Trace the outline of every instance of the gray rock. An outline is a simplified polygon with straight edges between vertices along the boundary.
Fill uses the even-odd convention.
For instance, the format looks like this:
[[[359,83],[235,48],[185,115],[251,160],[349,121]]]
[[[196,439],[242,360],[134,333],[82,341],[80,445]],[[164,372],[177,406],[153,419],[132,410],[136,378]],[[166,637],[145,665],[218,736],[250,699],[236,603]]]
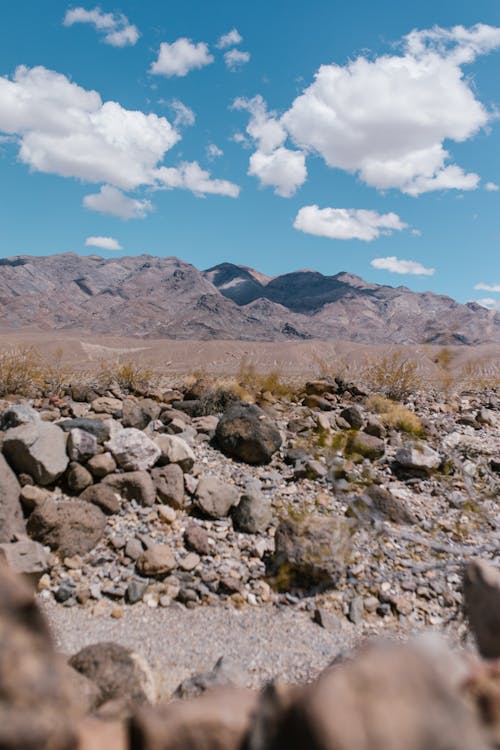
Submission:
[[[385,452],[385,445],[384,440],[363,432],[354,432],[349,435],[347,443],[346,450],[347,454],[358,454],[365,458],[372,460],[374,460],[383,456]]]
[[[195,461],[195,457],[193,451],[186,441],[181,438],[174,435],[160,435],[155,440],[156,445],[160,448],[161,454],[157,464],[162,465],[172,463],[178,464],[184,472],[189,472],[192,468]]]
[[[0,430],[4,431],[21,425],[33,423],[40,421],[40,415],[34,408],[26,404],[13,404],[0,414]]]
[[[396,497],[389,491],[376,485],[373,485],[366,488],[361,496],[356,496],[350,500],[350,506],[349,514],[359,519],[370,521],[380,518],[391,521],[395,523],[414,523],[415,519],[403,500]]]
[[[126,556],[135,561],[143,554],[144,550],[143,545],[140,540],[136,538],[132,538],[127,541],[125,547],[124,551]]]
[[[40,421],[8,429],[4,436],[3,451],[10,464],[18,474],[23,473],[29,474],[37,484],[44,485],[51,484],[63,474],[68,464],[68,457],[66,453],[66,435],[57,425]]]
[[[122,423],[125,428],[130,427],[136,428],[142,430],[152,421],[159,417],[161,409],[160,405],[152,399],[146,398],[142,399],[128,398],[123,402],[123,412]]]
[[[211,518],[223,518],[227,516],[231,508],[238,503],[240,495],[237,488],[212,476],[202,476],[199,481],[194,498],[196,507],[205,515]]]
[[[100,689],[99,705],[111,700],[122,698],[137,704],[155,703],[157,696],[155,681],[150,668],[141,656],[135,652],[118,644],[109,642],[105,642],[87,646],[69,659],[69,663],[72,668],[92,681]]]
[[[0,542],[10,542],[15,534],[24,534],[26,531],[20,499],[21,488],[16,476],[0,452]]]
[[[104,445],[113,455],[119,467],[127,471],[142,471],[151,468],[156,462],[161,455],[161,451],[157,444],[141,431],[134,428],[126,428],[119,432]]]
[[[266,464],[270,462],[274,454],[281,446],[281,435],[273,421],[258,407],[252,404],[240,403],[231,407],[223,414],[217,426],[215,437],[219,448],[224,452],[249,464]]]
[[[360,410],[357,406],[350,406],[340,411],[340,417],[344,419],[350,426],[353,429],[359,430],[363,426],[364,422],[363,416]]]
[[[91,434],[96,438],[99,444],[102,444],[110,438],[110,424],[111,420],[84,418],[77,418],[73,419],[68,419],[58,422],[58,426],[66,432],[69,432],[74,429],[79,429]]]
[[[44,504],[34,510],[29,518],[27,526],[28,532],[34,539],[68,557],[80,554],[84,554],[94,548],[103,536],[106,523],[106,518],[100,509],[89,503],[80,500],[60,501],[47,500]]]
[[[174,508],[179,509],[185,506],[184,479],[184,475],[180,466],[176,463],[152,469],[151,474],[157,496],[161,502],[169,505]]]
[[[98,450],[98,445],[97,438],[91,433],[79,428],[74,428],[69,431],[67,446],[68,455],[71,460],[83,463],[96,454]]]
[[[250,533],[257,533],[264,532],[269,526],[272,520],[272,512],[271,503],[258,491],[248,491],[248,488],[246,493],[242,495],[238,505],[231,509],[231,515],[235,529],[239,531]]]
[[[464,607],[480,653],[485,659],[500,659],[500,569],[483,560],[472,560],[465,565],[463,577]]]
[[[48,561],[49,557],[45,548],[37,542],[28,539],[24,539],[8,544],[4,543],[0,545],[0,556],[15,573],[22,574],[34,581],[38,580],[41,576],[48,568]]]
[[[401,470],[407,474],[418,476],[426,475],[438,469],[441,463],[441,458],[439,454],[427,445],[423,443],[415,443],[400,448],[396,453],[394,461],[397,470]]]
[[[134,604],[142,600],[147,588],[147,582],[136,580],[131,580],[127,587],[126,594],[126,598],[129,604]]]
[[[201,695],[208,690],[218,687],[235,687],[242,686],[245,681],[244,675],[239,668],[225,657],[221,656],[210,671],[199,673],[181,682],[173,693],[173,698],[186,699],[192,699]]]
[[[26,485],[21,488],[20,500],[23,508],[27,514],[31,513],[34,509],[46,501],[52,495],[48,490],[32,485]]]
[[[122,416],[122,401],[116,398],[103,396],[95,399],[91,402],[92,410],[97,413],[104,413],[118,419]]]
[[[154,484],[150,474],[146,471],[132,471],[121,474],[111,474],[105,477],[102,481],[103,484],[108,485],[114,489],[124,498],[128,500],[134,500],[144,506],[151,506],[155,503],[156,493]]]
[[[361,623],[363,619],[364,609],[364,603],[362,597],[358,596],[351,601],[349,608],[349,619],[353,624],[357,625]]]

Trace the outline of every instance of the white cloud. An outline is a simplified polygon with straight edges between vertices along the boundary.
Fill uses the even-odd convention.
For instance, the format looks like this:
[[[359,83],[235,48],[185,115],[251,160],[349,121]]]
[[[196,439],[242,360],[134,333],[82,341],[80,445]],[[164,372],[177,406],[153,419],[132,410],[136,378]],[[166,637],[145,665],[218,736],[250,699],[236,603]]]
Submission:
[[[170,189],[175,188],[186,189],[191,191],[200,197],[209,194],[217,194],[237,198],[240,191],[240,187],[226,180],[218,179],[212,179],[209,172],[201,168],[197,162],[188,162],[182,164],[177,167],[162,167],[156,170],[156,183],[158,188]]]
[[[150,201],[134,199],[126,195],[118,189],[109,185],[103,185],[98,193],[85,196],[83,200],[83,205],[88,209],[98,212],[109,214],[120,218],[126,220],[134,218],[145,218],[147,214],[154,209]]]
[[[345,240],[356,239],[367,241],[371,241],[382,235],[389,235],[394,231],[400,231],[408,227],[407,223],[402,222],[396,213],[380,214],[375,211],[362,209],[330,208],[321,209],[316,205],[301,207],[294,221],[294,228],[306,233],[329,238]]]
[[[212,161],[223,156],[223,150],[219,148],[216,144],[211,143],[206,147],[207,158]]]
[[[190,126],[194,125],[196,117],[193,111],[181,101],[177,99],[174,99],[168,104],[175,114],[174,119],[174,126],[177,127]]]
[[[488,191],[493,192],[500,190],[500,186],[493,182],[487,182],[485,185],[485,189]]]
[[[371,266],[379,270],[385,270],[394,273],[408,275],[419,275],[432,276],[435,272],[435,268],[427,268],[418,262],[410,260],[399,259],[395,256],[389,256],[384,258],[377,258],[371,261]]]
[[[246,51],[242,51],[237,49],[231,49],[224,54],[224,60],[227,68],[232,72],[238,71],[241,67],[249,62],[251,57],[250,53]]]
[[[492,292],[500,292],[500,284],[493,284],[479,283],[474,286],[475,291],[476,290],[480,290]]]
[[[461,167],[449,163],[450,155],[443,145],[447,140],[460,142],[470,139],[493,117],[477,98],[471,80],[465,77],[461,66],[500,46],[500,29],[479,24],[469,29],[459,26],[449,30],[438,28],[413,32],[404,38],[402,54],[386,55],[372,59],[362,56],[344,65],[321,65],[313,82],[296,100],[279,121],[298,147],[322,156],[329,166],[357,174],[368,185],[381,189],[396,188],[413,196],[428,191],[454,188],[462,190],[475,189],[480,181],[478,175],[464,172]]]
[[[286,139],[287,135],[286,131],[280,122],[275,112],[268,112],[266,103],[260,94],[250,99],[240,97],[235,100],[232,105],[232,109],[241,110],[247,110],[250,114],[250,120],[248,125],[246,131],[257,144],[259,150],[265,153],[269,153],[283,144]]]
[[[15,72],[13,79],[0,78],[0,131],[18,136],[20,160],[36,171],[56,174],[92,182],[105,182],[126,190],[151,183],[151,172],[180,137],[166,118],[125,109],[114,101],[103,102],[97,92],[83,89],[61,74],[39,67],[30,69],[21,65]]]
[[[482,299],[475,300],[476,303],[488,309],[495,310],[500,310],[500,300],[496,300],[492,298],[484,298]]]
[[[231,46],[240,44],[244,40],[235,27],[227,33],[221,36],[218,40],[216,46],[219,49],[224,49]]]
[[[207,43],[202,42],[195,44],[190,39],[183,37],[170,44],[166,42],[161,43],[158,58],[152,65],[150,69],[150,73],[171,77],[175,76],[180,77],[186,76],[191,70],[198,69],[213,63],[214,58],[209,52]]]
[[[87,238],[86,237],[85,245],[99,248],[111,251],[116,251],[124,249],[115,238],[104,236],[92,236]]]
[[[244,134],[239,131],[234,132],[228,139],[233,142],[241,145],[245,148],[251,148],[251,144],[248,138]]]
[[[136,26],[129,23],[127,17],[122,14],[103,13],[99,7],[97,7],[91,10],[87,10],[81,7],[70,9],[66,12],[63,22],[64,26],[71,26],[77,23],[86,23],[94,25],[95,29],[104,34],[103,39],[105,43],[118,47],[123,47],[127,45],[135,45],[138,40],[140,35]]]
[[[250,158],[248,174],[258,177],[262,186],[273,186],[275,193],[283,197],[291,197],[305,181],[307,177],[307,171],[303,152],[290,150],[282,146],[268,153],[257,150]]]

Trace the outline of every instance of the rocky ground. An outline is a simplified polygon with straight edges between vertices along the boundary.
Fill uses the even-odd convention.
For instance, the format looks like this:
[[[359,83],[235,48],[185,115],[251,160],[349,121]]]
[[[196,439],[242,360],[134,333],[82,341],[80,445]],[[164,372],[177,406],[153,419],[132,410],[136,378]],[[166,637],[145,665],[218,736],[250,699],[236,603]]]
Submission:
[[[489,574],[469,561],[479,557],[497,567],[500,550],[500,398],[495,388],[444,396],[432,391],[402,394],[396,402],[334,377],[287,387],[277,381],[245,392],[240,384],[201,379],[177,388],[123,390],[115,383],[76,382],[62,389],[58,397],[5,398],[0,411],[0,555],[11,569],[36,582],[38,600],[52,625],[57,647],[67,655],[100,641],[113,641],[144,656],[155,671],[155,693],[165,699],[177,689],[189,696],[212,684],[238,684],[255,688],[276,677],[295,684],[311,681],[334,659],[341,660],[370,635],[385,633],[398,640],[428,627],[446,633],[452,643],[472,646],[463,612],[464,566],[472,566],[474,585],[482,586]],[[484,625],[493,610],[469,594],[468,620],[482,636],[482,654],[498,658],[498,620],[492,646]]]

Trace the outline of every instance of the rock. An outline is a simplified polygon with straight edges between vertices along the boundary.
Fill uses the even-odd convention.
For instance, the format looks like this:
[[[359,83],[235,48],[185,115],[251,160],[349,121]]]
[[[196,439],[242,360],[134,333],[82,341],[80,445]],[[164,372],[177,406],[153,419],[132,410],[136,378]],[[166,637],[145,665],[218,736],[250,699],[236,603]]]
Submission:
[[[362,495],[354,497],[350,502],[348,514],[359,519],[372,521],[378,518],[385,520],[389,520],[395,523],[414,523],[415,519],[412,514],[408,509],[404,501],[394,496],[391,492],[377,485],[372,485],[365,489]]]
[[[116,398],[103,396],[95,399],[91,402],[92,410],[97,413],[104,413],[118,419],[122,416],[122,410],[123,406],[121,400]]]
[[[162,465],[170,463],[178,464],[184,472],[189,472],[192,468],[195,462],[195,456],[190,446],[182,438],[172,435],[160,435],[154,441],[161,451],[161,455],[158,461],[158,465]]]
[[[343,569],[351,546],[350,524],[343,519],[330,518],[316,514],[305,515],[301,517],[289,517],[281,520],[276,531],[275,540],[275,553],[273,563],[273,569],[276,575],[276,582],[279,588],[286,589],[293,585],[306,586],[317,583],[334,583]]]
[[[192,700],[170,703],[152,709],[142,708],[134,713],[130,721],[131,747],[138,750],[206,750],[241,750],[244,746],[244,741],[257,701],[257,694],[246,688],[215,688]]]
[[[124,698],[137,704],[154,703],[156,699],[156,690],[154,678],[149,667],[143,658],[135,652],[118,644],[110,642],[102,642],[85,647],[69,659],[70,666],[96,684],[99,690],[99,705],[111,700]]]
[[[101,483],[109,486],[116,490],[122,497],[128,500],[134,500],[141,505],[150,507],[154,504],[156,496],[156,490],[152,479],[149,473],[145,471],[133,471],[122,474],[112,474],[105,477]]]
[[[151,421],[155,420],[159,417],[161,409],[160,405],[152,399],[146,398],[138,400],[134,398],[127,398],[123,403],[123,414],[122,423],[124,427],[131,427],[143,430]]]
[[[193,420],[193,425],[199,433],[214,435],[219,420],[217,416],[213,415],[208,415],[206,416],[200,417]]]
[[[465,566],[463,577],[464,606],[466,615],[473,633],[480,653],[485,659],[500,659],[500,569],[483,560],[471,560]]]
[[[126,471],[139,471],[151,468],[156,462],[161,455],[161,451],[157,444],[141,431],[134,428],[127,428],[119,432],[104,445],[112,453],[114,458],[119,466]]]
[[[110,452],[106,452],[93,456],[87,463],[87,467],[95,478],[102,478],[116,471],[117,467],[116,463]]]
[[[51,497],[51,493],[47,490],[33,485],[26,485],[21,488],[20,499],[23,508],[27,514],[31,513],[35,508],[44,503],[47,499]]]
[[[358,430],[362,427],[364,423],[364,419],[362,414],[360,410],[357,406],[350,406],[343,409],[340,413],[340,417],[346,421],[352,429]]]
[[[349,455],[358,454],[365,458],[372,460],[374,460],[383,456],[385,452],[385,444],[383,440],[363,432],[354,432],[349,435],[346,447],[346,453]]]
[[[43,574],[48,569],[49,557],[47,552],[42,545],[29,539],[25,539],[8,544],[4,543],[0,545],[0,555],[11,570],[18,574],[22,574],[28,577],[32,582],[36,582]]]
[[[272,510],[271,503],[258,491],[247,491],[242,495],[238,504],[231,509],[231,515],[235,529],[239,531],[250,533],[264,533],[269,526],[272,520]]]
[[[5,750],[74,750],[76,741],[73,729],[75,721],[75,710],[71,704],[67,686],[59,670],[59,664],[53,648],[47,624],[34,600],[32,587],[11,571],[0,560],[0,747]]]
[[[427,475],[438,469],[441,464],[441,458],[439,454],[427,445],[422,443],[404,446],[397,451],[394,460],[396,470],[408,475],[418,477]]]
[[[134,604],[142,600],[148,584],[146,582],[137,580],[131,580],[127,587],[126,594],[126,598],[129,604]]]
[[[341,623],[339,617],[323,608],[317,608],[314,613],[313,621],[331,633],[338,634],[341,630]]]
[[[364,428],[364,432],[375,437],[380,438],[384,438],[386,435],[386,429],[382,423],[377,418],[373,416],[368,416],[366,424]]]
[[[187,527],[184,534],[184,542],[187,548],[193,550],[201,555],[205,555],[210,554],[211,548],[209,541],[210,538],[205,529],[198,524],[193,522],[190,522]]]
[[[68,464],[68,458],[66,452],[66,435],[57,425],[40,421],[8,429],[4,436],[3,451],[10,464],[18,474],[26,473],[33,477],[36,483],[42,485],[51,484],[63,474]]]
[[[177,565],[174,553],[168,545],[164,544],[156,544],[142,554],[137,561],[137,569],[140,574],[149,577],[165,575],[171,572]]]
[[[83,463],[96,454],[98,450],[98,445],[97,438],[91,433],[79,428],[74,428],[69,431],[67,446],[68,457],[73,461]]]
[[[139,539],[133,538],[127,541],[125,547],[125,555],[131,559],[135,561],[143,554],[144,548],[142,544]]]
[[[350,602],[349,611],[348,615],[349,619],[353,624],[357,625],[361,623],[363,619],[364,607],[364,603],[362,597],[357,596]]]
[[[59,668],[62,674],[73,704],[78,704],[81,708],[81,713],[85,715],[95,711],[99,704],[100,691],[96,684],[75,670],[63,660]]]
[[[321,379],[317,380],[311,381],[306,382],[305,387],[305,391],[307,395],[315,395],[322,396],[326,394],[336,394],[338,391],[338,387],[335,381],[327,379]]]
[[[238,503],[240,495],[237,488],[212,476],[202,476],[199,481],[194,498],[195,505],[203,514],[211,518],[223,518],[227,516],[231,508]]]
[[[26,531],[20,499],[21,487],[14,473],[0,452],[0,543],[5,542],[10,542],[15,534],[22,534]]]
[[[355,657],[328,669],[311,685],[291,692],[288,699],[274,707],[267,694],[263,694],[247,741],[252,750],[305,750],[407,750],[429,750],[433,748],[447,748],[455,750],[486,750],[490,747],[474,712],[461,695],[454,678],[458,671],[463,676],[460,660],[450,655],[443,646],[426,649],[422,646],[387,643],[366,648]]]
[[[85,489],[93,484],[93,479],[92,475],[85,467],[80,464],[72,461],[69,466],[65,477],[67,486],[71,494],[79,494]]]
[[[177,509],[184,507],[185,494],[184,493],[184,475],[181,467],[177,464],[173,463],[165,466],[152,469],[151,475],[157,496],[162,503],[165,503]]]
[[[94,436],[99,444],[102,444],[111,437],[110,430],[110,420],[83,418],[61,420],[57,425],[66,432],[70,432],[74,429],[81,430]]]
[[[313,410],[331,411],[334,405],[333,402],[321,396],[312,394],[313,395],[306,395],[303,401],[304,405]]]
[[[107,515],[118,513],[120,508],[120,503],[115,490],[109,485],[103,483],[99,483],[91,486],[84,490],[80,496],[80,500],[92,503],[98,507]]]
[[[277,428],[270,418],[258,407],[252,404],[240,403],[229,408],[222,416],[217,426],[215,437],[220,450],[249,464],[266,464],[270,462],[274,454],[281,446],[281,436]]]
[[[29,518],[27,526],[29,534],[36,540],[68,557],[80,554],[84,554],[94,548],[103,535],[106,522],[106,518],[100,509],[89,503],[79,500],[60,501],[48,500],[42,505],[36,508]]]
[[[220,657],[214,666],[210,671],[197,674],[181,682],[174,692],[173,697],[185,700],[186,699],[190,700],[204,694],[207,690],[219,687],[241,687],[244,681],[244,676],[235,664],[230,663],[226,657]]]
[[[78,739],[78,750],[129,750],[129,746],[126,726],[124,722],[119,720],[104,720],[100,717],[96,718],[87,718],[79,723],[77,727]]]
[[[17,426],[34,423],[40,421],[40,414],[33,408],[26,404],[13,404],[3,411],[0,417],[0,430],[4,431]]]

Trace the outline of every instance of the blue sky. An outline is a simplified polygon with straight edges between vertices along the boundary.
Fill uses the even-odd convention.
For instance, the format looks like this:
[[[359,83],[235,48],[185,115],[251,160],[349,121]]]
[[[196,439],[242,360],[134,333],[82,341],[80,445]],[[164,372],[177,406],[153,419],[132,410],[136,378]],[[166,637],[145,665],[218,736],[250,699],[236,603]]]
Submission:
[[[1,255],[96,252],[107,257],[122,254],[176,255],[202,269],[225,260],[251,266],[271,276],[307,267],[331,274],[345,270],[371,281],[448,294],[460,300],[482,299],[489,306],[500,306],[500,73],[500,7],[497,0],[402,3],[391,0],[241,2],[189,0],[180,5],[150,0],[78,5],[60,1],[18,0],[3,7],[0,70]]]

